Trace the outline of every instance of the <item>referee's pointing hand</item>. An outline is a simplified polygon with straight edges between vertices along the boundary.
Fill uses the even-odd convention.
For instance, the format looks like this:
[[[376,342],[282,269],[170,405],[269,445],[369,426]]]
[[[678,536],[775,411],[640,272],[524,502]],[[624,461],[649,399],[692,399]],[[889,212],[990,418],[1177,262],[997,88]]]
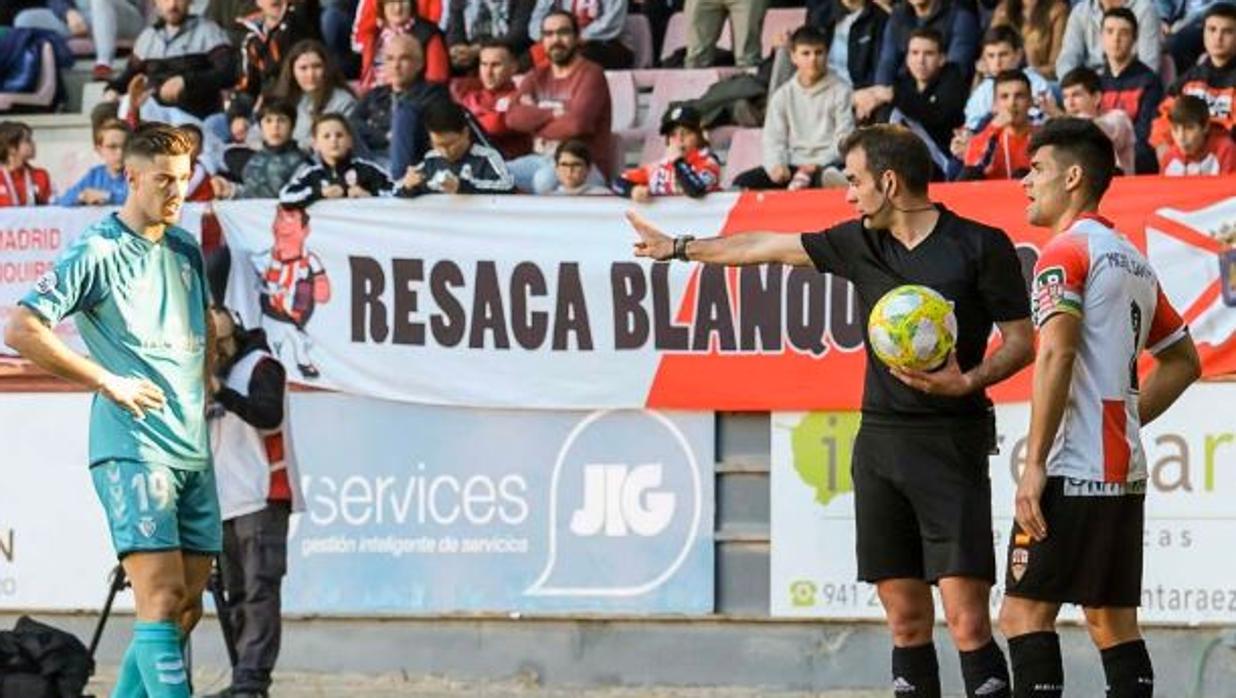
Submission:
[[[648,257],[658,261],[664,261],[673,257],[674,239],[667,235],[646,219],[634,211],[627,211],[626,218],[640,239],[634,243],[634,252],[636,257]]]

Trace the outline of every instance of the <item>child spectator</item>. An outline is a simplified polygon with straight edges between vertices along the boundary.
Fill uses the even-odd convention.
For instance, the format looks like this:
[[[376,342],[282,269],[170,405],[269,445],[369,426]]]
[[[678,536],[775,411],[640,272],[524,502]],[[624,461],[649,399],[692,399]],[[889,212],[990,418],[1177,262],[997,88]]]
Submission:
[[[556,185],[545,193],[551,195],[577,196],[582,195],[607,195],[612,193],[607,188],[589,181],[589,174],[593,166],[591,155],[586,144],[580,140],[570,139],[560,143],[557,147],[554,156],[554,170],[556,178]]]
[[[1125,112],[1119,109],[1106,110],[1102,108],[1103,95],[1100,76],[1090,68],[1080,66],[1064,76],[1061,82],[1064,115],[1093,120],[1104,132],[1112,142],[1117,165],[1123,174],[1131,175],[1136,173],[1135,160],[1136,137],[1133,123]],[[1054,102],[1049,102],[1051,112],[1055,112]],[[1060,114],[1050,113],[1053,118]]]
[[[376,164],[353,156],[353,134],[347,117],[336,113],[327,113],[317,118],[310,129],[315,153],[313,162],[304,166],[280,191],[279,198],[281,205],[304,208],[321,199],[384,197],[400,193],[386,172]]]
[[[401,34],[410,34],[419,41],[424,53],[424,79],[434,82],[447,82],[450,77],[450,64],[444,35],[434,20],[418,15],[418,3],[413,0],[365,0],[354,24],[352,38],[353,50],[362,56],[361,85],[362,93],[379,81],[385,43],[393,36]],[[366,12],[364,6],[370,2],[379,3],[376,13]]]
[[[1170,147],[1170,122],[1168,117],[1174,100],[1180,95],[1193,95],[1203,99],[1209,104],[1211,120],[1232,134],[1236,129],[1236,30],[1236,4],[1220,2],[1211,6],[1205,13],[1203,39],[1205,55],[1202,61],[1184,71],[1169,91],[1171,96],[1160,105],[1161,116],[1154,122],[1150,142],[1160,153]]]
[[[615,191],[640,203],[648,202],[653,196],[685,194],[693,198],[700,198],[720,188],[721,167],[716,157],[711,151],[702,130],[700,113],[690,106],[682,105],[669,108],[662,118],[660,134],[665,137],[667,147],[664,157],[657,161],[625,172],[615,183]]]
[[[963,180],[1010,179],[1022,177],[1030,168],[1029,143],[1033,130],[1029,114],[1031,103],[1031,82],[1021,70],[1008,70],[999,74],[995,81],[996,100],[994,116],[982,130],[970,137],[968,131],[963,131],[953,140],[952,153],[962,161],[963,168],[958,177]]]
[[[337,65],[330,57],[325,46],[316,40],[304,40],[294,46],[285,60],[274,92],[275,96],[297,105],[297,117],[293,137],[300,148],[307,150],[313,145],[311,126],[319,116],[329,113],[341,114],[347,118],[356,106],[356,98]]]
[[[791,35],[791,57],[796,69],[796,76],[778,88],[769,99],[763,129],[763,166],[739,174],[733,182],[737,187],[755,189],[799,188],[843,183],[844,179],[835,165],[840,162],[839,144],[855,127],[851,106],[852,92],[846,84],[827,70],[827,44],[822,33],[814,27],[804,25]]]
[[[425,124],[429,134],[431,149],[420,164],[408,169],[402,182],[409,197],[431,192],[457,194],[513,193],[515,189],[513,179],[507,169],[501,155],[497,150],[473,142],[467,115],[461,107],[450,101],[432,103],[425,112]]]
[[[121,205],[127,197],[128,187],[123,165],[123,153],[130,131],[127,123],[115,118],[104,121],[94,130],[93,137],[96,153],[103,162],[91,168],[83,177],[56,200],[56,205],[68,207],[83,205],[89,206],[102,205]]]
[[[195,202],[204,202],[213,200],[215,197],[213,188],[211,184],[211,174],[202,161],[203,145],[203,132],[199,126],[191,124],[184,124],[179,127],[189,138],[193,145],[193,149],[191,153],[192,170],[187,188],[186,201]]]
[[[1203,99],[1192,95],[1183,95],[1176,99],[1169,114],[1171,129],[1172,144],[1162,156],[1161,172],[1169,176],[1236,174],[1236,144],[1222,126],[1211,122],[1209,107]]]
[[[37,156],[31,128],[23,122],[2,121],[0,127],[0,207],[40,206],[49,204],[54,196],[49,173],[45,170],[31,165],[31,161]]]
[[[240,182],[234,184],[221,177],[215,177],[212,182],[216,197],[225,199],[266,198],[278,198],[280,192],[302,166],[306,165],[307,159],[291,137],[296,118],[296,110],[289,102],[273,99],[265,102],[259,112],[259,126],[262,134],[263,148],[250,156],[243,166]]]

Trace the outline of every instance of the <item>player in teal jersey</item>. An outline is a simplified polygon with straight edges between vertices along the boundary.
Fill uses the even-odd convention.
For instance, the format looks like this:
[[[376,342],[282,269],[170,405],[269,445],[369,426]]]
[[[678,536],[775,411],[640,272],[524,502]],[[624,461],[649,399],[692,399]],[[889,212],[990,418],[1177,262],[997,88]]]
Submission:
[[[124,162],[130,193],[121,210],[90,227],[21,301],[6,331],[5,341],[29,360],[53,374],[96,391],[91,413],[89,451],[91,475],[107,515],[117,554],[134,589],[137,612],[134,637],[122,665],[113,697],[188,698],[190,691],[180,646],[201,616],[201,598],[214,556],[221,550],[221,526],[205,423],[206,375],[210,344],[206,285],[200,248],[190,234],[177,226],[191,172],[191,142],[182,131],[162,124],[151,124],[140,129],[126,144]],[[51,330],[67,316],[73,316],[91,358],[73,352]]]

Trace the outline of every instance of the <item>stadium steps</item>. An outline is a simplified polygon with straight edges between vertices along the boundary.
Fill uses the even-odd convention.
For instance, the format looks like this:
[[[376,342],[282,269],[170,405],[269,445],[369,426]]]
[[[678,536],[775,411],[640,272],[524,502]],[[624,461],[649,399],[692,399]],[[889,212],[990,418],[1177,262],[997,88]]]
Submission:
[[[769,606],[770,509],[769,487],[770,455],[770,418],[768,413],[718,412],[716,420],[715,511],[715,550],[716,612],[720,614],[745,615],[767,615]]]

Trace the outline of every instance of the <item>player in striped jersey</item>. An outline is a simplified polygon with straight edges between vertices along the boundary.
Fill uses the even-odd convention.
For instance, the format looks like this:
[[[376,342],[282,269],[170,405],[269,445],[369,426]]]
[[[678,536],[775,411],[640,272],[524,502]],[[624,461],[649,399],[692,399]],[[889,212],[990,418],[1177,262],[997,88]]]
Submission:
[[[1161,415],[1200,374],[1199,359],[1185,323],[1169,303],[1145,257],[1097,211],[1115,169],[1111,140],[1089,120],[1069,118],[1052,121],[1031,140],[1032,170],[1022,181],[1030,201],[1027,211],[1030,224],[1050,228],[1054,235],[1036,265],[1032,299],[1033,318],[1039,333],[1026,466],[1019,483],[1000,626],[1009,640],[1015,697],[1061,697],[1063,690],[1062,660],[1054,623],[1063,602],[1082,605],[1092,640],[1101,653],[1110,698],[1150,697],[1154,690],[1153,668],[1138,628],[1137,611],[1141,596],[1142,544],[1147,468],[1138,433],[1141,426]],[[1152,353],[1157,363],[1145,379],[1139,379],[1138,366],[1143,350]]]

